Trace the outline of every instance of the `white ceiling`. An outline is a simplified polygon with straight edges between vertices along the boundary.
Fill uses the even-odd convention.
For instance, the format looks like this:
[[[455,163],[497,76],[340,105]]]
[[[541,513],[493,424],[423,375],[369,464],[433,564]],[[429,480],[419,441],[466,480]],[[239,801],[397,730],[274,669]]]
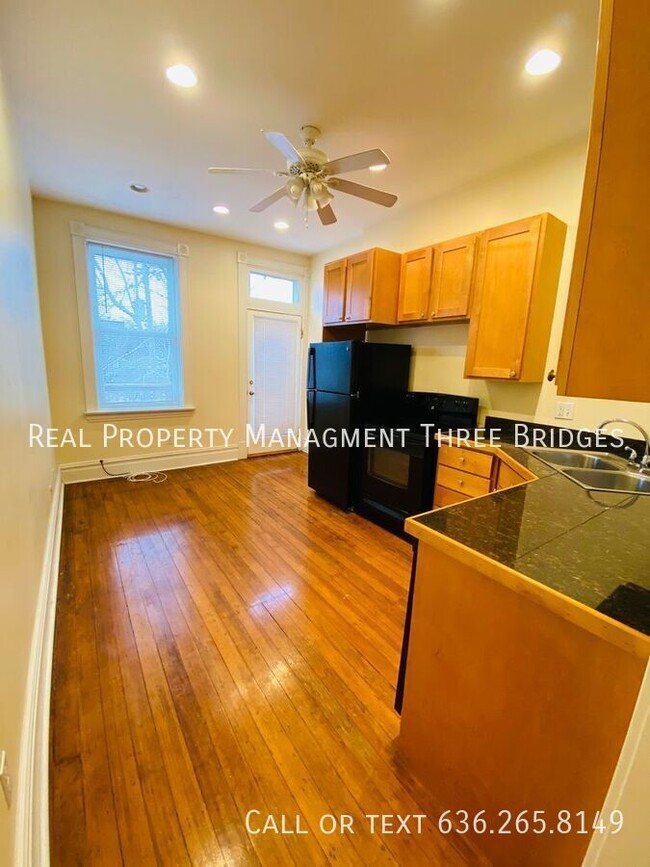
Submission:
[[[309,253],[349,240],[365,227],[425,199],[586,131],[590,112],[598,5],[597,0],[372,0],[190,0],[2,0],[0,48],[28,171],[37,193]],[[283,168],[282,157],[261,137],[260,128],[281,130],[297,144],[299,127],[309,121],[324,131],[319,144],[331,158],[381,146],[393,163],[384,173],[357,172],[346,177],[398,193],[399,201],[392,211],[338,193],[334,204],[340,223],[322,228],[314,215],[308,230],[286,199],[262,214],[249,214],[248,207],[280,185],[274,176],[207,176],[210,164]],[[533,78],[522,72],[525,59],[539,47],[555,47],[564,57],[561,67],[548,77]],[[176,88],[164,78],[165,67],[181,61],[193,66],[200,82],[192,91]],[[128,190],[131,182],[145,183],[152,191],[144,196]],[[217,217],[211,209],[218,202],[231,207],[230,217]],[[272,222],[286,218],[291,230],[279,235]]]

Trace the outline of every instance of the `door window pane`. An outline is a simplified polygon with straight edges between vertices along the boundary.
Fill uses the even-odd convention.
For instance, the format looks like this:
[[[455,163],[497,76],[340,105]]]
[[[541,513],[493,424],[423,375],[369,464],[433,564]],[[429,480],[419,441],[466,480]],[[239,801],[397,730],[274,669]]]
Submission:
[[[286,278],[269,275],[257,272],[250,272],[249,279],[249,296],[253,299],[290,304],[299,304],[297,281]]]

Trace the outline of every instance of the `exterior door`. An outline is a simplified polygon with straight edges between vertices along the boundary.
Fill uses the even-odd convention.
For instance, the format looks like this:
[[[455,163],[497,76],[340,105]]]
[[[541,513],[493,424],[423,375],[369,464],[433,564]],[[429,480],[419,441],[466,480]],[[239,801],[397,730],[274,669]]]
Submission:
[[[259,454],[296,448],[296,441],[300,434],[301,352],[301,317],[296,315],[248,310],[249,375],[248,380],[248,454]]]
[[[423,321],[427,316],[427,310],[432,271],[433,253],[433,247],[428,247],[403,254],[401,265],[400,284],[398,308],[398,322]]]

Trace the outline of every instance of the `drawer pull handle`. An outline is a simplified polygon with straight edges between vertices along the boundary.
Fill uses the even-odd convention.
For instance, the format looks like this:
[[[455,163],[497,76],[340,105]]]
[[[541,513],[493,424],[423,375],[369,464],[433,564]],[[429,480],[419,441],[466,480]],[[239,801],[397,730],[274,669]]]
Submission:
[[[460,487],[462,487],[464,486],[464,482],[461,478],[458,483]]]
[[[463,456],[461,456],[460,459],[460,463],[463,464],[466,462],[466,458]]]

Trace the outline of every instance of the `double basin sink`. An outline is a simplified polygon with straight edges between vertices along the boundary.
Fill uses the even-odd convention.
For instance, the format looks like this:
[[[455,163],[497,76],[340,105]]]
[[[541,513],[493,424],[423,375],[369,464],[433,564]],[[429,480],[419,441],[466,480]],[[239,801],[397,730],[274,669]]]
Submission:
[[[623,458],[607,453],[588,452],[565,449],[539,448],[529,448],[530,453],[551,466],[567,477],[589,490],[634,494],[650,495],[650,475],[645,475],[634,471]]]

